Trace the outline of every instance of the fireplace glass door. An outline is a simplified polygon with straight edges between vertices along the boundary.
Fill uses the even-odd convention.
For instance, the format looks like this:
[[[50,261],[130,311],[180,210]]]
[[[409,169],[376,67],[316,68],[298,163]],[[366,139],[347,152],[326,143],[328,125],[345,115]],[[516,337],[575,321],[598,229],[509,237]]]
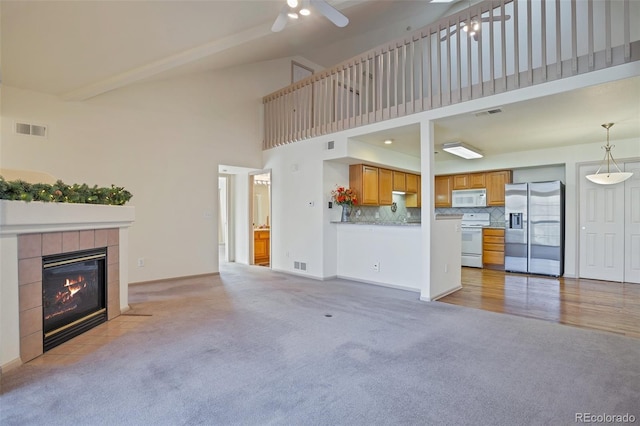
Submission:
[[[101,323],[106,321],[106,249],[98,249],[88,251],[69,253],[43,258],[43,323],[45,351]]]

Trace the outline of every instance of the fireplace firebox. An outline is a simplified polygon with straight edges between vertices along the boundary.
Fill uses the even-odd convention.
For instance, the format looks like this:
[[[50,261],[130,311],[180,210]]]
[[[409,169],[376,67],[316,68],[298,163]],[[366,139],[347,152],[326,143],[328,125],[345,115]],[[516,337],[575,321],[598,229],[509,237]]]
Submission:
[[[107,277],[106,264],[107,252],[106,248],[100,248],[44,257],[43,262],[42,286],[43,292],[43,348],[45,352],[78,335],[98,325],[107,321]]]

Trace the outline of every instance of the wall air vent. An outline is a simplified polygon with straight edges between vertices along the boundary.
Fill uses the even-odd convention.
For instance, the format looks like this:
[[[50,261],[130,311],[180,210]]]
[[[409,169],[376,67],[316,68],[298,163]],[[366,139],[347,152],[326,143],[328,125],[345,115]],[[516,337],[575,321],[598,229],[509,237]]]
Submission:
[[[334,141],[329,141],[327,144],[327,150],[331,150],[334,149],[334,145],[335,145]]]
[[[477,117],[479,117],[491,115],[498,114],[503,112],[502,108],[494,108],[488,110],[477,112],[474,115]]]
[[[15,125],[15,132],[18,134],[29,135],[33,136],[46,137],[47,135],[47,126],[16,122]]]

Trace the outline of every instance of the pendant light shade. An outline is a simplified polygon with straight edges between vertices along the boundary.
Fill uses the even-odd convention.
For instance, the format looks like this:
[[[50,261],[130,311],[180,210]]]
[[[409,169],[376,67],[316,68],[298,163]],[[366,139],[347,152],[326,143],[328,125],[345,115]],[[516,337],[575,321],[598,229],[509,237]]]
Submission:
[[[619,183],[624,181],[631,177],[634,174],[630,172],[622,172],[621,170],[613,158],[611,150],[614,146],[609,145],[609,130],[615,123],[607,123],[602,125],[607,131],[607,142],[603,149],[605,149],[605,156],[600,166],[595,174],[587,175],[586,178],[594,183],[604,185],[610,185]],[[617,170],[611,173],[610,166],[612,162]],[[600,172],[606,162],[606,172]]]

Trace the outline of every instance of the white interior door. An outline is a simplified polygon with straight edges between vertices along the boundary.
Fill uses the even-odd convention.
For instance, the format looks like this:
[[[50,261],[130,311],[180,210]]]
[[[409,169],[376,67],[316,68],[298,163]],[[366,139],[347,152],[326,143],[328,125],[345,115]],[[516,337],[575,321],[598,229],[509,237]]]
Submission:
[[[624,182],[625,188],[625,272],[624,281],[627,282],[640,284],[640,162],[634,162],[632,163],[625,163],[624,168],[625,172],[632,172],[633,176]]]
[[[625,245],[624,231],[625,223],[625,184],[607,185],[597,185],[586,179],[585,175],[593,173],[597,170],[597,165],[593,166],[584,165],[580,167],[580,244],[579,277],[592,279],[623,282],[625,265],[624,259]]]

